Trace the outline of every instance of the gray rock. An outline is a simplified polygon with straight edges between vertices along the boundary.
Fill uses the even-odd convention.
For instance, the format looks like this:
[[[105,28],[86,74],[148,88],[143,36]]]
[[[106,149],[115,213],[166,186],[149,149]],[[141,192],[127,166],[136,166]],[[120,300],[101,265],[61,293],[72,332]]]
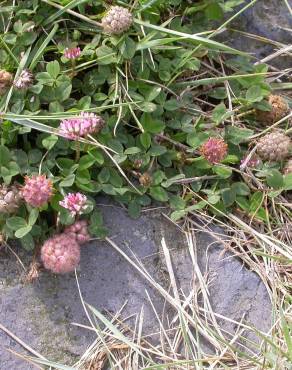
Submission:
[[[291,45],[292,33],[292,18],[284,1],[274,0],[258,0],[254,5],[244,12],[229,25],[230,28],[241,31],[260,36],[270,40],[276,42],[286,45]],[[220,37],[220,41],[226,41],[231,45],[239,50],[246,51],[257,57],[260,60],[273,53],[279,49],[272,43],[268,43],[247,37],[237,32],[230,32],[224,32]],[[291,68],[291,58],[292,52],[290,49],[290,56],[284,54],[274,59],[269,63],[280,69]],[[287,2],[292,6],[291,0]]]
[[[0,323],[37,351],[48,359],[70,364],[91,344],[94,338],[92,332],[73,326],[71,322],[89,325],[79,297],[74,274],[58,276],[43,272],[39,280],[33,285],[26,285],[21,282],[19,266],[14,257],[2,251],[0,267],[0,299],[1,303]],[[121,255],[105,242],[95,241],[82,248],[82,257],[78,274],[80,285],[84,300],[104,314],[116,313],[126,301],[127,304],[122,314],[123,318],[139,314],[144,308],[144,334],[157,332],[159,328],[145,291],[147,290],[156,309],[161,315],[164,300],[134,269]],[[110,230],[111,237],[125,253],[132,257],[132,252],[140,259],[151,275],[165,287],[169,284],[160,247],[161,237],[165,236],[167,244],[170,249],[176,276],[181,287],[187,296],[193,276],[193,268],[182,233],[158,212],[147,212],[137,220],[130,219],[122,208],[114,206],[103,199],[101,201],[107,205],[101,206],[105,221]],[[197,250],[199,262],[203,272],[206,268],[206,252],[209,256],[209,273],[217,275],[210,289],[211,302],[216,312],[239,321],[245,313],[247,322],[255,325],[259,329],[265,331],[270,327],[271,307],[267,292],[257,275],[243,267],[241,262],[231,255],[220,256],[223,247],[219,244],[212,244],[212,238],[206,234],[197,233]],[[27,370],[33,368],[5,350],[5,346],[20,352],[24,351],[4,333],[0,331],[0,369]],[[222,321],[222,327],[233,332],[233,326]],[[27,263],[25,255],[19,250],[19,256]],[[166,314],[173,315],[173,311],[168,307]],[[153,335],[152,340],[159,339]]]

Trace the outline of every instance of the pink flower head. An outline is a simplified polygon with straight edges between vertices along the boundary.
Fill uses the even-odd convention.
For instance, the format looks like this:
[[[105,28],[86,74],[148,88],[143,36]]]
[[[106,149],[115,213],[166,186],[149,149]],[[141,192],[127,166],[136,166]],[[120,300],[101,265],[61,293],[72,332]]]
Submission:
[[[68,59],[75,59],[79,57],[80,57],[81,53],[81,51],[79,47],[74,47],[72,48],[66,48],[64,51],[64,56]]]
[[[89,134],[94,134],[92,133],[98,132],[102,129],[104,125],[104,121],[101,117],[96,115],[95,113],[81,112],[81,114],[75,118],[67,119],[62,120],[59,129],[60,133],[69,139],[77,139],[80,137],[85,137]]]
[[[83,213],[86,209],[87,207],[86,203],[87,201],[87,197],[83,194],[82,194],[78,192],[76,193],[70,193],[64,197],[63,201],[60,201],[59,204],[63,207],[69,210],[72,216],[78,215]]]
[[[213,164],[221,162],[226,156],[227,154],[228,147],[226,143],[225,143],[223,139],[219,138],[210,137],[201,147],[200,150],[201,155],[210,163]]]
[[[52,183],[49,179],[47,179],[45,175],[36,175],[38,176],[25,177],[25,183],[23,187],[21,192],[24,199],[28,204],[34,207],[40,207],[47,203],[53,194]]]
[[[72,272],[78,266],[80,259],[80,247],[75,238],[68,234],[58,234],[47,240],[43,245],[41,249],[41,259],[45,268],[55,273],[62,274]]]
[[[66,227],[64,231],[64,234],[69,234],[77,241],[79,245],[81,245],[89,241],[90,239],[90,235],[88,231],[88,224],[86,220],[80,220],[78,221],[77,221],[73,224],[69,226]]]

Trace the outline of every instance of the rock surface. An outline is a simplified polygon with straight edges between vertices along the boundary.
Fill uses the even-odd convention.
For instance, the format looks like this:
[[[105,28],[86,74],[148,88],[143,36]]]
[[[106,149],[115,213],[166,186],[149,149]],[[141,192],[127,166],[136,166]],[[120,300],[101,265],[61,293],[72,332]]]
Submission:
[[[24,285],[20,278],[21,269],[13,256],[2,251],[0,255],[0,301],[1,305],[0,316],[0,323],[30,346],[47,358],[71,365],[94,339],[90,331],[72,326],[71,321],[88,325],[79,296],[74,275],[56,276],[44,272],[34,285]],[[147,290],[157,311],[161,315],[164,301],[119,253],[108,244],[100,241],[94,241],[83,247],[81,263],[78,273],[80,285],[84,300],[103,313],[116,313],[127,300],[122,316],[127,317],[133,314],[139,314],[143,305],[144,311],[144,334],[157,332],[158,326],[145,292]],[[259,329],[265,331],[269,330],[272,310],[267,291],[258,276],[244,267],[241,262],[229,253],[223,253],[223,246],[215,242],[213,238],[206,233],[196,233],[196,247],[198,262],[202,272],[207,271],[213,277],[210,289],[210,298],[214,311],[239,321],[245,314],[245,322],[255,325]],[[106,205],[100,207],[104,215],[105,223],[110,230],[111,237],[123,251],[133,258],[132,252],[139,258],[150,273],[160,284],[164,284],[162,276],[168,276],[165,272],[165,262],[161,250],[161,237],[164,236],[171,255],[176,277],[180,287],[187,296],[195,275],[184,236],[181,232],[158,212],[147,212],[137,220],[130,219],[120,207],[114,206],[101,199]],[[0,369],[26,370],[33,369],[31,365],[22,362],[13,355],[5,350],[5,346],[19,352],[24,351],[0,329]],[[222,322],[222,327],[231,331],[235,331],[230,323]]]
[[[239,50],[246,51],[257,57],[260,60],[280,49],[273,42],[282,44],[283,46],[287,46],[291,45],[292,33],[292,18],[285,1],[273,0],[258,0],[255,4],[245,11],[228,26],[229,28],[266,38],[267,41],[255,39],[236,32],[229,31],[228,33],[225,32],[220,35],[220,41],[228,41],[228,43]],[[290,50],[290,55],[283,54],[268,62],[266,62],[280,69],[291,68],[292,50]],[[292,2],[288,0],[291,8]],[[240,7],[246,6],[246,3]],[[229,17],[232,15],[229,12]]]

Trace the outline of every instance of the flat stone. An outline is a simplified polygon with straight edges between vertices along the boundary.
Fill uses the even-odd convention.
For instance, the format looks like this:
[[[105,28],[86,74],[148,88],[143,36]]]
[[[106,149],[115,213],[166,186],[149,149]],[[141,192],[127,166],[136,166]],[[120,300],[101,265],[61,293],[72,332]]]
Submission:
[[[94,336],[91,331],[73,326],[72,321],[89,326],[79,295],[74,274],[56,276],[43,271],[37,283],[31,285],[22,283],[21,269],[15,257],[2,251],[0,255],[0,300],[1,304],[0,323],[30,346],[48,359],[70,364],[93,342]],[[84,301],[93,306],[105,315],[117,313],[125,303],[127,303],[121,314],[123,318],[139,314],[143,306],[144,317],[143,334],[158,333],[159,327],[145,291],[147,291],[157,311],[161,316],[165,301],[124,258],[105,241],[93,241],[82,248],[81,264],[78,270],[78,278]],[[105,223],[109,228],[112,240],[128,255],[133,259],[135,255],[155,279],[164,287],[170,287],[161,245],[161,239],[164,235],[169,249],[177,281],[186,296],[189,292],[195,275],[183,233],[157,211],[147,211],[137,220],[130,219],[121,207],[109,203],[107,199],[102,198],[98,200],[104,204],[99,206],[104,216]],[[245,314],[245,322],[254,325],[260,330],[265,331],[269,330],[272,310],[267,291],[258,276],[244,267],[241,262],[228,252],[224,254],[222,245],[214,242],[211,236],[205,233],[196,233],[196,247],[199,265],[203,273],[208,271],[214,278],[209,290],[211,303],[215,312],[239,321]],[[10,337],[0,330],[0,369],[26,370],[34,368],[30,365],[22,362],[13,355],[5,350],[5,346],[19,352],[24,352]],[[222,320],[222,327],[234,333],[233,325]],[[20,250],[16,250],[24,263],[28,265],[28,257]],[[171,316],[175,313],[167,306],[165,315]],[[158,340],[158,335],[152,335],[152,341]],[[133,325],[134,317],[126,323]]]
[[[288,46],[291,45],[292,33],[292,18],[285,1],[273,0],[258,0],[255,4],[245,11],[232,22],[228,27],[236,30],[263,37],[269,40],[283,44]],[[219,39],[226,42],[230,45],[239,50],[248,52],[255,56],[261,60],[279,49],[271,43],[251,38],[237,32],[228,31],[221,34]],[[268,62],[266,62],[280,69],[291,68],[291,55],[292,51],[290,49],[290,56],[283,54]],[[246,3],[239,7],[236,11],[245,6]]]

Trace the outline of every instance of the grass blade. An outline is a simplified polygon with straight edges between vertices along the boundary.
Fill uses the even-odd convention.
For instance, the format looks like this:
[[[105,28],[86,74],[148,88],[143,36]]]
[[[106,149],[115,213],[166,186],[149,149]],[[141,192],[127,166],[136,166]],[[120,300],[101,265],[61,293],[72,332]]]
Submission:
[[[246,55],[246,53],[237,50],[227,46],[221,43],[199,36],[191,34],[189,34],[178,31],[173,30],[159,26],[155,25],[150,24],[152,23],[142,21],[138,19],[133,20],[135,23],[146,27],[160,32],[176,36],[180,36],[181,37],[185,40],[190,40],[208,47],[210,48],[219,50],[235,54]]]
[[[37,64],[45,49],[54,36],[59,27],[58,23],[57,25],[56,23],[53,28],[49,34],[45,39],[41,46],[37,49],[37,51],[32,60],[29,67],[29,68],[32,72],[33,70]]]

